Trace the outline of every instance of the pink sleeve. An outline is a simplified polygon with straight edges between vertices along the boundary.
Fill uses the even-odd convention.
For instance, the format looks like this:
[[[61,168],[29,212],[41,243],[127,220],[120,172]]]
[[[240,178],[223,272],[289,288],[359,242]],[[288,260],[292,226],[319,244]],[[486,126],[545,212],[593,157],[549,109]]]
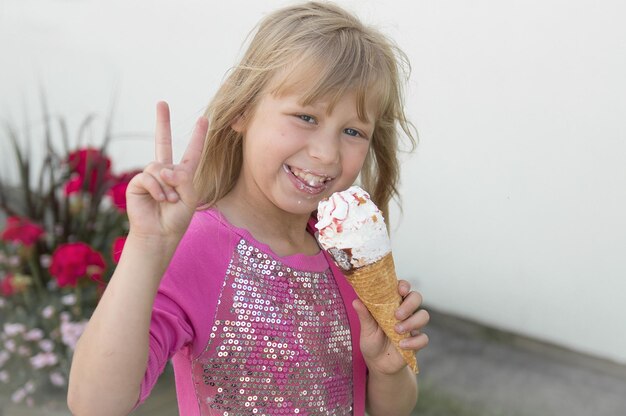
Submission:
[[[180,349],[185,345],[191,342],[193,335],[193,330],[182,309],[173,300],[160,290],[154,304],[150,328],[150,339],[147,369],[141,385],[140,396],[137,405],[143,403],[149,395],[170,358]]]
[[[186,233],[180,243],[161,282],[154,303],[150,327],[150,342],[147,369],[141,385],[140,396],[136,406],[142,403],[149,395],[168,361],[177,353],[183,350],[191,357],[206,345],[209,334],[206,319],[215,308],[224,273],[230,258],[228,254],[236,242],[220,228],[212,215],[205,212],[198,212],[194,217]],[[222,276],[221,280],[214,276]]]

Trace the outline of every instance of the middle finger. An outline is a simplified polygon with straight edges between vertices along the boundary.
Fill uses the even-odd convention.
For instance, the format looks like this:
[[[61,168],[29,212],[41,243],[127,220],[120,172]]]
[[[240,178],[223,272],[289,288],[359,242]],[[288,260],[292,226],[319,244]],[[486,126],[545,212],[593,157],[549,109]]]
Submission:
[[[401,322],[396,325],[396,330],[401,333],[408,332],[415,330],[419,330],[425,327],[428,323],[430,319],[429,313],[425,309],[420,309],[415,313],[405,320]]]

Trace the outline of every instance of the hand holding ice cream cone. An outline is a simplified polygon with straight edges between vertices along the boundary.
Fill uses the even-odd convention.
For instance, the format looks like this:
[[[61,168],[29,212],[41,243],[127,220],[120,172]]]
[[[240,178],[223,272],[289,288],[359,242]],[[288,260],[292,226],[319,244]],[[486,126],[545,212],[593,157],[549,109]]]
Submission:
[[[320,203],[318,209],[318,239],[321,246],[331,254],[362,302],[389,340],[414,372],[418,371],[414,351],[425,345],[425,336],[416,335],[418,330],[428,321],[428,314],[424,311],[418,316],[417,308],[421,302],[421,295],[418,303],[412,292],[405,294],[412,299],[403,302],[403,297],[400,293],[392,255],[390,242],[383,216],[365,191],[357,187],[352,187],[345,191],[333,194],[330,198]],[[366,317],[357,309],[362,322]],[[404,326],[404,331],[397,331],[397,325]],[[416,308],[406,313],[412,304]]]
[[[386,374],[394,374],[406,366],[410,366],[406,361],[404,356],[392,341],[388,338],[379,325],[369,312],[361,300],[357,299],[352,304],[359,318],[361,328],[360,345],[361,352],[366,360],[370,372]],[[400,280],[398,284],[399,292],[404,300],[395,315],[399,322],[394,329],[398,330],[397,325],[403,325],[402,335],[407,336],[400,341],[400,347],[414,353],[427,345],[428,339],[426,335],[421,333],[420,329],[424,327],[428,319],[427,311],[421,310],[417,313],[413,313],[419,306],[421,298],[417,292],[411,291],[408,282]],[[408,314],[409,320],[404,320]],[[415,368],[410,370],[415,372]]]

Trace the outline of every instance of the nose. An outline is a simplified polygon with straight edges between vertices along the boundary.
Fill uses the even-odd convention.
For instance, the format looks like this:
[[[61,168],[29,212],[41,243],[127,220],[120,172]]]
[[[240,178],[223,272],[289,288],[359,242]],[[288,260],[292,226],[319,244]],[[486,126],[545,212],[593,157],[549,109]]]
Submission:
[[[340,160],[340,136],[333,132],[326,130],[320,130],[315,134],[309,138],[308,151],[309,156],[314,159],[325,165],[330,165],[336,163]]]

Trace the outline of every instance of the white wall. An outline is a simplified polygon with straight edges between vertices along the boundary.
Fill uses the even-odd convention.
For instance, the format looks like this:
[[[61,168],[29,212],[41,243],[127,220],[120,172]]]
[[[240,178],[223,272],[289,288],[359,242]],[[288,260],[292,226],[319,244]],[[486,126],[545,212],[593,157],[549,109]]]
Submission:
[[[409,1],[339,1],[395,38],[410,56],[414,67],[407,108],[420,133],[418,152],[405,160],[403,178],[404,216],[395,215],[394,249],[400,274],[414,281],[432,307],[582,351],[626,363],[626,142],[624,122],[626,111],[626,44],[626,3],[618,1],[553,0]],[[264,14],[288,1],[190,1],[0,0],[0,115],[20,122],[27,111],[31,118],[38,117],[37,83],[44,87],[52,110],[67,117],[73,130],[89,111],[105,115],[115,95],[115,133],[143,133],[143,139],[117,139],[112,148],[117,169],[146,164],[152,157],[151,134],[155,101],[164,99],[171,103],[176,153],[181,154],[193,124],[236,56],[247,32]]]
[[[400,263],[402,272],[415,279],[431,304],[453,313],[626,363],[626,127],[626,25],[626,3],[615,1],[495,1],[423,1],[416,7],[414,24],[399,13],[400,23],[415,34],[410,46],[416,70],[413,113],[422,137],[419,150],[404,170],[405,213],[395,246],[398,257],[412,260]]]

